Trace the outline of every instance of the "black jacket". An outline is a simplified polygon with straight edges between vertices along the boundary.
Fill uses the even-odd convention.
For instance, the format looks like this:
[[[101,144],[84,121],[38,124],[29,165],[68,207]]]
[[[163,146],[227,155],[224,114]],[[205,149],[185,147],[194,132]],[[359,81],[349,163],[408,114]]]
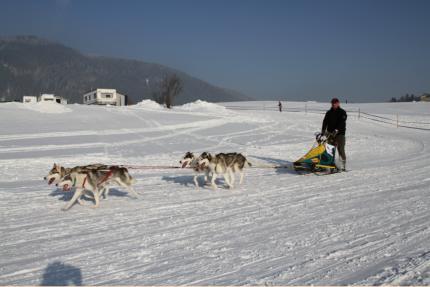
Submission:
[[[338,135],[345,135],[346,127],[346,123],[347,115],[346,111],[339,107],[340,108],[334,109],[332,108],[326,112],[323,122],[322,129],[323,134],[326,130],[329,132],[333,132],[334,130],[338,130]]]

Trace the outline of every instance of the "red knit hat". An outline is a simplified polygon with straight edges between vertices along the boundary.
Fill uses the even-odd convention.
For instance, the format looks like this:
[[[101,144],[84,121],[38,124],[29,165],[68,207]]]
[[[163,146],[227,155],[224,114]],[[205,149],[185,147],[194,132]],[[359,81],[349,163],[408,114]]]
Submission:
[[[331,100],[331,104],[338,103],[340,102],[338,98],[334,98]]]

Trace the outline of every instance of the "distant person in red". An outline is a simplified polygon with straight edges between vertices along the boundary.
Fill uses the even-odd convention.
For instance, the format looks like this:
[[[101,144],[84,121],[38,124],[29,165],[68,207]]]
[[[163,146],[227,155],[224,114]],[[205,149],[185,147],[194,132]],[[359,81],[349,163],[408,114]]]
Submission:
[[[345,172],[346,168],[345,140],[346,125],[347,115],[346,111],[340,107],[340,101],[336,98],[331,99],[331,109],[326,112],[323,122],[322,127],[322,132],[323,134],[327,132],[335,134],[334,144],[336,145],[341,160],[341,164],[340,169]]]
[[[279,112],[282,112],[282,105],[281,101],[278,102]]]

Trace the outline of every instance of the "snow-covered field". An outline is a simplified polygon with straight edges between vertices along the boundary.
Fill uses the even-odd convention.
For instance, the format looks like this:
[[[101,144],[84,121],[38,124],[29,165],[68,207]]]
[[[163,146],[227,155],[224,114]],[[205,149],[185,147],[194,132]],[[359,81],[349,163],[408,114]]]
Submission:
[[[102,284],[223,285],[250,284],[255,285],[362,284],[430,284],[430,131],[401,128],[360,118],[351,112],[347,125],[347,148],[349,172],[325,176],[299,175],[286,169],[249,168],[243,185],[230,190],[222,187],[215,191],[207,187],[196,190],[192,184],[192,171],[183,169],[129,170],[138,181],[134,188],[141,194],[139,199],[130,198],[122,189],[113,190],[109,199],[102,201],[99,209],[76,205],[66,213],[60,210],[70,195],[49,186],[42,180],[54,162],[69,166],[96,163],[135,165],[177,165],[180,158],[186,151],[243,152],[253,164],[283,164],[296,160],[311,147],[314,132],[320,130],[322,115],[302,112],[282,113],[271,111],[238,111],[202,102],[193,103],[168,111],[148,101],[135,106],[124,107],[36,105],[13,103],[0,104],[0,284]],[[405,121],[430,122],[430,103],[391,104],[346,104],[346,110],[360,110],[384,116],[398,115]],[[270,106],[276,107],[276,103],[249,102],[225,104],[253,107]],[[308,103],[322,109],[329,108],[326,104]],[[286,103],[288,107],[305,103]]]

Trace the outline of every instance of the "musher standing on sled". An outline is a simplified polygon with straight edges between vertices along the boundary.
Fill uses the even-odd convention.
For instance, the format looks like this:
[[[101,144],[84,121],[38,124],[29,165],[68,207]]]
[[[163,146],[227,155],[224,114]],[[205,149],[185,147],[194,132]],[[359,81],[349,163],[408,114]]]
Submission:
[[[340,107],[340,101],[336,98],[331,99],[331,105],[332,105],[331,109],[326,112],[323,122],[322,127],[322,134],[325,134],[326,131],[331,133],[335,133],[335,138],[333,144],[337,145],[337,149],[341,159],[341,165],[340,169],[345,172],[346,168],[346,164],[345,143],[345,136],[347,115],[346,111]]]

